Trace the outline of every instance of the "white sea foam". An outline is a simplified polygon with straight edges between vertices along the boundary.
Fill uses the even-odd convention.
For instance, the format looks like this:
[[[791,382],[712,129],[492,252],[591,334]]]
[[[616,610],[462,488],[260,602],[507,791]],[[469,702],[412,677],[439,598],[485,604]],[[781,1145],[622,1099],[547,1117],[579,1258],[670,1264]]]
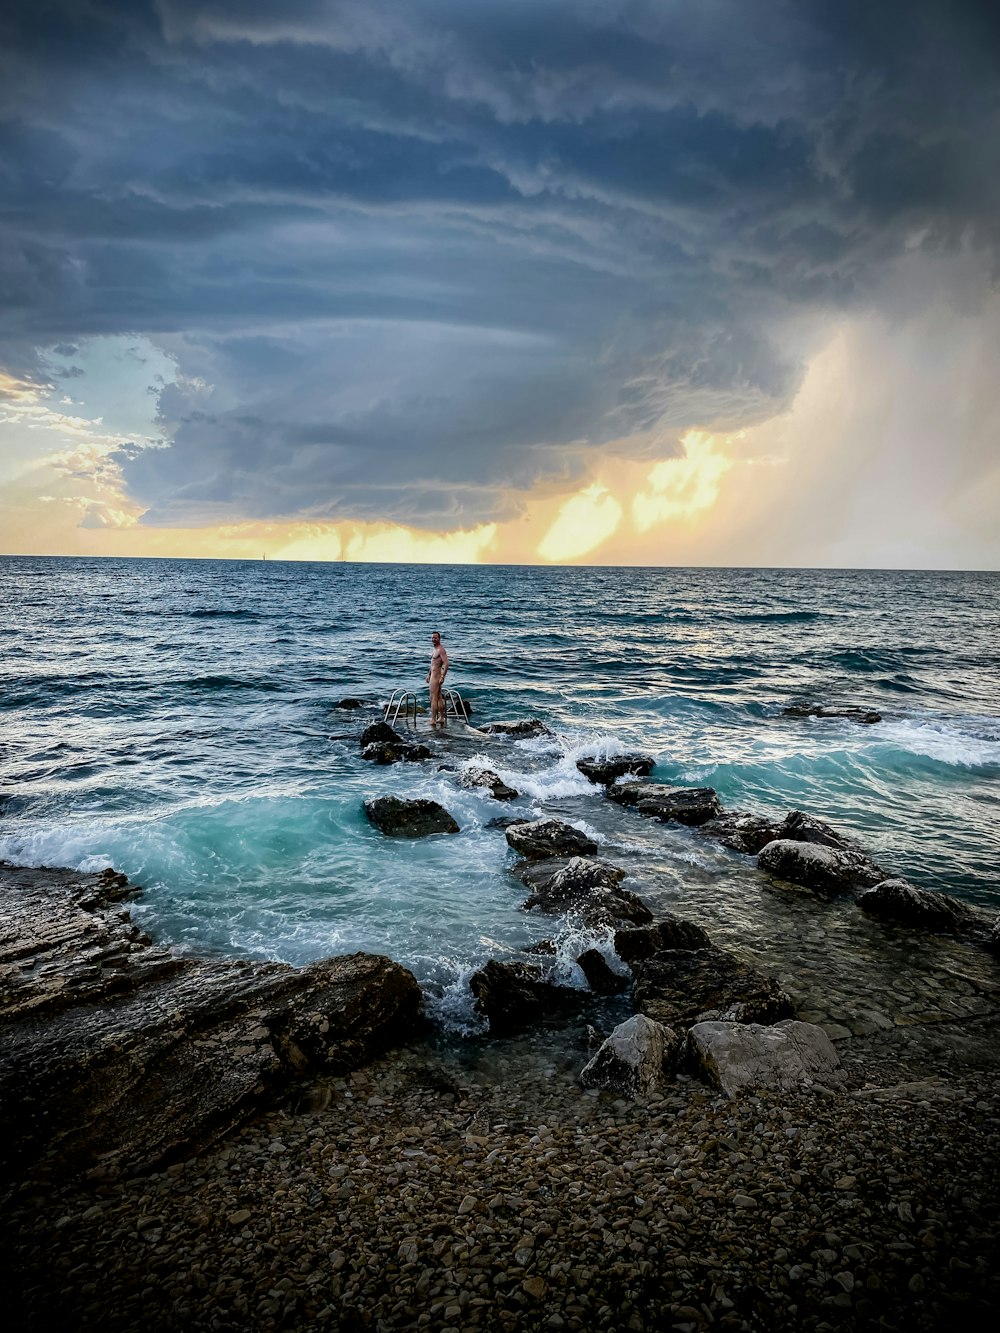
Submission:
[[[997,719],[969,719],[969,729],[941,720],[933,719],[919,720],[914,718],[888,721],[873,726],[869,734],[875,744],[888,744],[896,748],[946,764],[958,767],[1000,767],[1000,735],[983,735],[997,725]]]
[[[594,949],[601,953],[612,970],[620,975],[628,975],[628,968],[618,957],[613,948],[614,931],[609,927],[587,927],[578,916],[571,914],[564,918],[552,942],[556,949],[553,977],[557,984],[576,989],[589,990],[586,977],[576,961],[584,952]]]

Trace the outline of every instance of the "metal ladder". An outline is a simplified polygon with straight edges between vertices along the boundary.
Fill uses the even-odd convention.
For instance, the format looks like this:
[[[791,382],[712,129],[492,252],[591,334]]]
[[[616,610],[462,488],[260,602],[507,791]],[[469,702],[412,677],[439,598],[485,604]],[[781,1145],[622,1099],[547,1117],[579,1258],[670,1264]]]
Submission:
[[[383,718],[390,726],[395,726],[402,716],[402,724],[408,728],[416,730],[419,705],[415,692],[400,688],[394,690],[383,710]],[[467,707],[459,692],[450,689],[443,692],[447,715],[462,720],[466,725],[470,725]]]

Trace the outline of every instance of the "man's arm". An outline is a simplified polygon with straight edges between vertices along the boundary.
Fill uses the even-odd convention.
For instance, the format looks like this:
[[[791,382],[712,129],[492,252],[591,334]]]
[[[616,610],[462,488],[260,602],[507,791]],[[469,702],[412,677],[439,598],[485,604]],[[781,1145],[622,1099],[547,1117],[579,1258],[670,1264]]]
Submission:
[[[447,672],[450,664],[447,651],[442,644],[440,650],[442,669],[442,682]]]

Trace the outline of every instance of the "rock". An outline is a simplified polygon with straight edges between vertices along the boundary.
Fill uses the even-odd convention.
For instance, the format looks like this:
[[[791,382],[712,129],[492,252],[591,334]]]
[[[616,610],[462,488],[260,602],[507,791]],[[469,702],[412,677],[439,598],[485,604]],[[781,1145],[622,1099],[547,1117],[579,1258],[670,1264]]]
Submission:
[[[987,948],[994,952],[1000,953],[1000,914],[998,914],[996,919],[989,931],[986,941]]]
[[[333,708],[345,710],[355,710],[365,707],[365,702],[357,698],[347,697],[333,704]]]
[[[525,822],[523,815],[508,815],[494,817],[486,822],[483,827],[493,829],[505,830],[516,824],[520,824]]]
[[[480,768],[463,769],[459,779],[461,786],[471,789],[484,787],[489,789],[492,796],[498,800],[511,800],[516,798],[519,794],[517,790],[505,784],[499,775],[492,770]]]
[[[402,736],[384,721],[380,720],[370,724],[363,730],[359,739],[359,744],[363,747],[377,743],[395,746],[405,746],[407,743]]]
[[[607,788],[606,795],[616,803],[635,807],[643,816],[695,826],[703,824],[721,814],[721,805],[715,791],[710,788],[672,788],[666,785],[639,781],[615,784]]]
[[[543,723],[538,719],[531,718],[512,722],[503,721],[484,724],[479,730],[489,734],[514,736],[520,738],[527,738],[541,736],[550,736],[554,733]]]
[[[506,829],[507,843],[520,855],[531,861],[557,856],[577,856],[597,853],[597,843],[586,834],[565,822],[555,819],[541,819],[516,823]]]
[[[860,852],[841,850],[828,846],[789,839],[779,839],[767,844],[759,853],[757,862],[759,869],[777,878],[815,891],[823,896],[830,897],[859,888],[872,887],[886,878],[884,871]]]
[[[882,715],[877,711],[856,706],[830,707],[815,705],[798,704],[786,707],[783,711],[783,715],[793,717],[810,717],[851,720],[861,724],[869,725],[882,721]]]
[[[840,833],[828,824],[802,811],[795,810],[787,813],[778,828],[775,836],[779,839],[786,839],[823,846],[864,855],[863,851],[853,840]]]
[[[498,1035],[517,1031],[537,1022],[573,999],[573,992],[557,987],[544,976],[540,968],[525,963],[491,960],[470,978],[469,985],[475,1000],[475,1012],[487,1019],[491,1034]]]
[[[615,1028],[581,1072],[579,1081],[585,1086],[600,1088],[633,1099],[646,1096],[660,1088],[682,1045],[682,1039],[670,1029],[638,1013]]]
[[[628,988],[630,982],[629,978],[618,974],[610,966],[602,953],[596,949],[588,949],[576,959],[576,963],[582,970],[590,988],[594,993],[605,996],[619,994]]]
[[[361,752],[361,759],[381,765],[389,765],[400,761],[413,762],[421,761],[431,757],[431,750],[423,744],[390,744],[382,742],[375,742],[365,746]]]
[[[631,966],[642,961],[656,953],[668,950],[700,949],[712,946],[710,937],[702,927],[674,916],[669,916],[649,924],[620,930],[615,933],[613,944],[615,952],[620,959]]]
[[[840,1083],[843,1076],[839,1072],[840,1061],[832,1042],[823,1030],[816,1025],[792,1020],[765,1027],[756,1023],[745,1025],[738,1022],[708,1021],[695,1024],[688,1032],[688,1050],[690,1061],[708,1082],[732,1099],[744,1092],[761,1089],[790,1089],[804,1085]]]
[[[324,960],[299,970],[283,964],[180,956],[153,945],[118,902],[127,891],[119,879],[58,870],[28,870],[0,866],[0,977],[0,1157],[9,1167],[81,1171],[100,1161],[104,1175],[145,1171],[200,1150],[273,1101],[301,1074],[352,1071],[412,1033],[419,1013],[420,991],[412,974],[386,958],[364,954]]]
[[[957,933],[971,923],[972,915],[963,904],[943,894],[919,888],[902,879],[887,879],[858,895],[856,901],[863,911],[880,919],[939,933]]]
[[[593,783],[603,785],[608,785],[627,774],[647,775],[654,767],[655,761],[652,757],[636,754],[617,755],[603,760],[593,759],[581,759],[577,761],[577,769]]]
[[[782,836],[781,822],[772,818],[747,812],[725,812],[703,824],[698,830],[700,835],[713,838],[725,846],[738,852],[755,855],[768,843]]]
[[[711,946],[703,949],[662,951],[643,961],[635,969],[636,979],[633,994],[634,1009],[666,1025],[689,1026],[701,1020],[714,1019],[743,1023],[770,1023],[795,1016],[791,1001],[773,979],[742,962],[727,951]]]
[[[426,836],[437,833],[459,833],[459,825],[444,807],[434,801],[425,799],[407,800],[390,795],[364,801],[364,810],[370,822],[387,836],[413,838]]]
[[[555,913],[571,910],[580,914],[586,924],[593,926],[611,925],[625,921],[643,924],[652,920],[652,912],[637,896],[620,887],[626,872],[604,860],[579,857],[562,857],[533,862],[520,862],[512,870],[522,881],[535,889],[535,893],[523,905],[524,909]]]

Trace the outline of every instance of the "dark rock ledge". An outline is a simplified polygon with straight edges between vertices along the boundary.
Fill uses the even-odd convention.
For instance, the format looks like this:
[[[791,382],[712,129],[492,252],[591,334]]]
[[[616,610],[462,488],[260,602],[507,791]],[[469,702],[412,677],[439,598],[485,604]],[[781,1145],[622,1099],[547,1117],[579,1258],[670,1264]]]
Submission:
[[[419,1016],[420,990],[413,975],[390,959],[362,953],[324,960],[299,970],[283,964],[182,956],[156,945],[134,924],[123,901],[139,891],[111,870],[91,876],[60,869],[26,869],[0,863],[0,1168],[10,1174],[36,1168],[111,1176],[140,1173],[203,1149],[267,1104],[300,1075],[353,1071],[413,1033]]]

